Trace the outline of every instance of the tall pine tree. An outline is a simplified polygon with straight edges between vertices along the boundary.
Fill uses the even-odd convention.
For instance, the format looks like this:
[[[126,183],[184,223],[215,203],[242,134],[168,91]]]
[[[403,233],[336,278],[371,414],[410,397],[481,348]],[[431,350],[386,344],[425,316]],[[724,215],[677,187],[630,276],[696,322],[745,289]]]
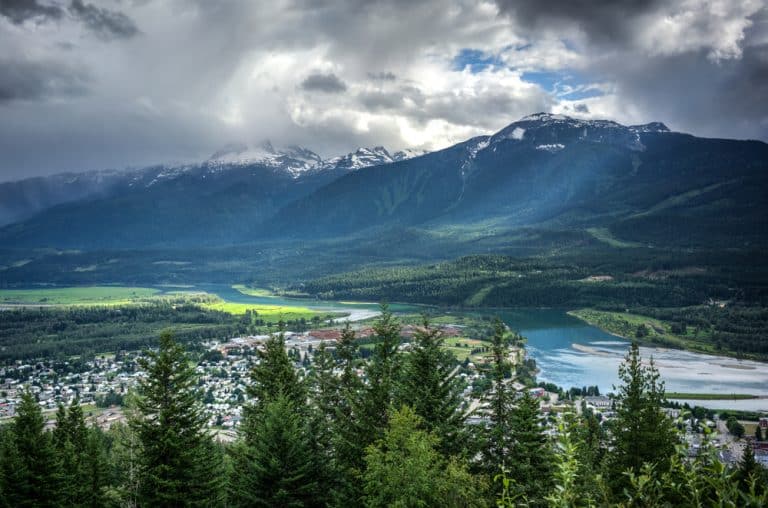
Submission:
[[[510,417],[510,428],[512,441],[508,460],[506,464],[508,477],[515,481],[520,488],[520,493],[527,499],[531,506],[545,506],[545,497],[551,489],[554,460],[550,443],[543,431],[538,400],[532,397],[527,389],[517,401]]]
[[[325,448],[312,439],[313,422],[318,424],[308,403],[308,393],[304,382],[300,379],[286,352],[283,330],[278,334],[270,336],[262,350],[258,352],[258,363],[251,372],[251,384],[247,389],[252,401],[246,408],[241,434],[243,439],[233,449],[233,469],[229,485],[229,504],[233,506],[312,506],[321,505],[329,494],[328,489],[320,490],[320,481],[326,478],[326,465],[323,460]]]
[[[464,443],[464,429],[465,415],[461,408],[462,400],[460,383],[456,377],[455,360],[452,354],[442,348],[443,338],[439,329],[430,327],[428,320],[425,316],[422,327],[414,334],[411,351],[404,359],[399,391],[400,395],[400,402],[411,407],[421,419],[423,427],[440,439],[439,448],[445,455],[461,453]]]
[[[10,463],[18,470],[14,472],[6,471],[5,496],[10,496],[11,505],[20,507],[33,506],[37,507],[58,506],[64,503],[62,489],[61,464],[54,447],[51,433],[44,431],[44,419],[39,405],[29,390],[23,392],[16,416],[11,427],[10,441],[6,443],[6,454]],[[11,478],[13,483],[8,482]]]
[[[492,380],[492,389],[488,397],[489,415],[490,422],[485,436],[484,457],[484,467],[487,473],[492,477],[501,472],[508,465],[512,442],[512,411],[513,393],[509,386],[511,370],[509,359],[509,350],[505,326],[498,318],[494,325],[494,333],[491,339],[492,362],[490,375]]]
[[[183,347],[175,342],[170,332],[165,332],[160,336],[159,351],[147,353],[147,357],[139,360],[140,365],[148,375],[139,384],[137,392],[136,412],[129,421],[141,444],[140,459],[139,504],[143,506],[162,507],[197,506],[215,506],[223,504],[222,473],[220,460],[211,443],[211,439],[205,430],[206,421],[197,387],[197,376]]]
[[[624,473],[628,471],[638,474],[645,463],[654,466],[654,470],[660,473],[667,470],[678,440],[676,433],[671,423],[661,409],[665,396],[664,386],[652,361],[647,366],[643,365],[638,344],[634,342],[619,369],[619,377],[622,383],[618,390],[616,402],[616,417],[611,424],[611,451],[607,461],[607,475],[613,489],[618,494],[627,486],[628,478]]]

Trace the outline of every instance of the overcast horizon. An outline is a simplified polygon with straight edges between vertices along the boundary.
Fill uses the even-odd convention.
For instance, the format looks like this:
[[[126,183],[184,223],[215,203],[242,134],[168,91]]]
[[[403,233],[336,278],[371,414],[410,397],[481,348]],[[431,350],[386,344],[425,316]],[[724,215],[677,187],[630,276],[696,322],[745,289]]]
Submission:
[[[365,2],[276,1],[265,3],[236,0],[226,2],[129,0],[0,0],[0,181],[57,173],[144,166],[161,162],[203,160],[225,144],[271,141],[277,146],[302,145],[325,157],[353,151],[358,146],[382,145],[393,151],[405,148],[438,149],[480,134],[489,134],[526,115],[541,111],[634,124],[661,121],[672,129],[700,136],[768,140],[768,9],[763,1],[512,0],[413,3],[400,0]]]

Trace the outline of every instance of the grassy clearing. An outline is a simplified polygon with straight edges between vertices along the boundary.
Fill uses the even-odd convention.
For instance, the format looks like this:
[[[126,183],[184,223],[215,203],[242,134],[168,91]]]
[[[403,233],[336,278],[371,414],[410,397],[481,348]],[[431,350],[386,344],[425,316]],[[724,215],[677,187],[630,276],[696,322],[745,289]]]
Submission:
[[[667,391],[666,396],[669,399],[705,400],[746,400],[759,398],[758,396],[749,394],[723,394],[701,393],[668,392]]]
[[[25,305],[50,305],[71,306],[94,305],[127,305],[159,295],[160,291],[152,288],[112,286],[88,286],[86,287],[52,288],[36,289],[6,289],[0,290],[0,304]]]
[[[263,319],[266,322],[273,322],[305,319],[310,320],[316,316],[324,317],[325,314],[329,314],[335,317],[340,316],[335,313],[325,313],[304,307],[292,306],[285,306],[254,304],[230,302],[218,299],[214,301],[202,303],[201,306],[206,309],[224,312],[234,315],[244,315],[248,310],[256,312],[259,319]]]
[[[443,344],[443,348],[453,354],[455,358],[460,361],[463,361],[468,358],[473,362],[475,362],[481,357],[488,353],[478,353],[472,354],[472,350],[481,347],[490,347],[490,342],[460,337],[453,337],[444,340]]]

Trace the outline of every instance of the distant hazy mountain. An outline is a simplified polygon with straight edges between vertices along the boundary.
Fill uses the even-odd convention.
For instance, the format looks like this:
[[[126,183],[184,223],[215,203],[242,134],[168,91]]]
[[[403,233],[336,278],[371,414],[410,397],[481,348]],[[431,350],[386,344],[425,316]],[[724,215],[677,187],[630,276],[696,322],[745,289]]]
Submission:
[[[582,120],[556,115],[536,113],[511,124],[494,135],[477,137],[432,154],[390,153],[378,146],[324,161],[310,150],[294,147],[278,151],[268,143],[257,147],[235,145],[222,149],[204,163],[185,166],[147,168],[89,198],[60,205],[0,231],[0,242],[13,246],[101,247],[190,246],[287,238],[304,239],[350,236],[375,238],[380,232],[413,227],[444,239],[459,236],[515,235],[515,231],[582,231],[603,242],[678,247],[763,245],[768,240],[768,144],[757,141],[706,139],[669,131],[661,122],[629,127],[605,120]]]
[[[247,239],[259,234],[259,225],[284,205],[303,196],[345,174],[372,165],[407,159],[416,152],[401,152],[391,155],[383,148],[359,148],[356,152],[324,160],[309,149],[293,146],[278,151],[267,141],[257,146],[229,145],[214,153],[207,161],[195,164],[159,165],[136,170],[110,171],[57,175],[0,184],[0,225],[7,225],[0,233],[0,237],[7,246],[132,247],[228,243]]]

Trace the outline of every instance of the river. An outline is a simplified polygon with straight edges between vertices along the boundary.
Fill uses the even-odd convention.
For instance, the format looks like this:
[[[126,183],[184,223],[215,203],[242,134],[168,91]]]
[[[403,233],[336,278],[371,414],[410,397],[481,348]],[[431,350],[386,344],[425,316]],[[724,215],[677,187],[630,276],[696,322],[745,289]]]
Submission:
[[[549,309],[516,309],[512,310],[482,309],[474,312],[497,315],[513,329],[518,331],[528,339],[527,348],[529,354],[535,359],[540,370],[537,378],[564,387],[597,385],[603,394],[611,391],[618,382],[618,367],[627,351],[628,342],[568,315],[563,310]],[[653,357],[669,392],[727,394],[744,393],[758,395],[766,398],[742,400],[706,400],[688,401],[692,404],[723,409],[768,410],[768,364],[663,348],[642,347],[641,352],[644,359]],[[234,302],[291,306],[302,306],[332,312],[350,312],[349,320],[363,320],[378,314],[378,304],[312,300],[277,297],[256,297],[245,295],[227,286],[200,286],[200,288]],[[422,306],[394,304],[390,308],[395,312],[417,312]]]

